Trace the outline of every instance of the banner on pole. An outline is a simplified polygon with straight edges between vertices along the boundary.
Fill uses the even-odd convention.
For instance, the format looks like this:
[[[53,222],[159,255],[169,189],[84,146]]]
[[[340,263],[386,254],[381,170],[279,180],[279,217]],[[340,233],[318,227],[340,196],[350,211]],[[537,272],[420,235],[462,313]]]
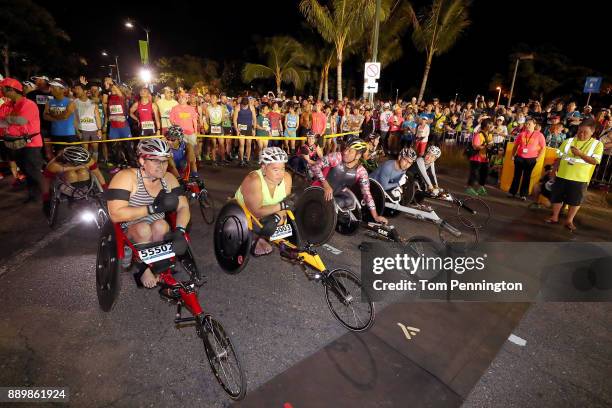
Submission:
[[[149,56],[148,43],[147,41],[139,40],[139,45],[141,61],[143,65],[147,65],[149,61]]]

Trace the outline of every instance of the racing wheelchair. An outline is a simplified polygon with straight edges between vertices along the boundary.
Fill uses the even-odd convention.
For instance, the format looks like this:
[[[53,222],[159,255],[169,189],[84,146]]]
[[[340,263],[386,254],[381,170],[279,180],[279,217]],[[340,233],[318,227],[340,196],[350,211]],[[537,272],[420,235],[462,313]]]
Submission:
[[[206,224],[211,225],[215,219],[215,210],[214,201],[207,189],[203,180],[198,177],[191,177],[189,164],[183,172],[179,180],[185,191],[185,194],[189,201],[193,200],[197,200],[201,214]]]
[[[472,197],[460,198],[447,191],[441,190],[439,194],[435,195],[427,190],[427,185],[420,174],[406,173],[407,180],[406,184],[402,187],[401,202],[403,206],[417,204],[419,205],[426,201],[432,203],[440,204],[451,208],[456,207],[458,216],[461,216],[467,219],[475,229],[481,229],[485,228],[489,221],[491,216],[491,209],[485,201],[477,197]]]
[[[50,227],[54,227],[57,221],[61,203],[67,203],[71,206],[76,203],[90,205],[93,203],[98,210],[102,208],[102,197],[103,189],[98,179],[89,171],[90,178],[87,185],[76,187],[68,182],[59,173],[55,178],[52,184],[50,194],[49,211],[47,220]]]
[[[326,302],[333,316],[346,328],[353,331],[365,331],[372,326],[375,315],[374,306],[357,275],[347,269],[341,268],[328,270],[314,247],[325,244],[333,233],[337,215],[332,203],[325,200],[322,188],[312,187],[305,190],[298,199],[294,210],[288,210],[285,222],[277,226],[270,238],[270,242],[278,247],[282,259],[301,267],[309,280],[320,283],[324,286]],[[214,246],[217,262],[226,273],[236,274],[242,271],[248,263],[253,242],[253,234],[259,234],[263,227],[259,220],[250,213],[247,208],[234,200],[230,200],[220,211],[214,228]]]
[[[127,237],[120,223],[113,223],[109,218],[105,209],[100,209],[98,215],[100,232],[96,263],[96,288],[99,305],[103,311],[110,312],[120,291],[120,274],[121,268],[120,259],[125,257],[124,246],[131,248],[132,260],[144,271],[148,266],[155,273],[159,273],[159,291],[161,298],[177,306],[174,322],[177,328],[186,323],[195,323],[196,334],[202,340],[205,354],[211,368],[217,380],[229,397],[235,400],[242,400],[246,393],[246,378],[236,351],[227,333],[220,322],[204,311],[198,299],[198,289],[205,282],[193,254],[189,233],[184,234],[185,239],[178,244],[171,239],[145,244],[134,244]],[[180,265],[190,278],[183,281],[175,279],[173,275]],[[176,213],[170,213],[167,218],[173,230],[176,224]],[[187,317],[180,316],[184,307],[193,316]],[[140,274],[135,274],[136,284],[140,285]]]

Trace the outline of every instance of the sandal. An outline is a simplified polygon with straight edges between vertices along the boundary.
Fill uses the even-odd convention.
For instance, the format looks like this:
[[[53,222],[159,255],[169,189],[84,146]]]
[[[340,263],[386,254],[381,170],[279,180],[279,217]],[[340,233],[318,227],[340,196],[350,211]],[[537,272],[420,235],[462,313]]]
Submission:
[[[548,218],[543,221],[547,224],[551,224],[551,225],[555,224],[559,224],[559,222],[557,219],[556,221],[551,219],[552,218]]]
[[[565,226],[569,231],[570,229],[570,232],[575,232],[577,228],[576,227],[573,223],[569,222],[571,223],[566,223]]]

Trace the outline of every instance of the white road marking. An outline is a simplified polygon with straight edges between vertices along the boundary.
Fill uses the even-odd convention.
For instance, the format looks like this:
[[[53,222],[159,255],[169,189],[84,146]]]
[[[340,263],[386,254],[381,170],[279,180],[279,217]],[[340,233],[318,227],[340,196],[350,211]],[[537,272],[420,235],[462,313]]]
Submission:
[[[411,340],[416,334],[420,332],[420,329],[408,326],[403,325],[403,324],[398,322],[397,324],[402,330],[407,340]]]
[[[513,334],[511,334],[507,340],[519,346],[523,347],[525,346],[527,342],[523,339]]]
[[[45,247],[49,244],[65,235],[78,224],[78,221],[70,221],[48,234],[44,238],[37,242],[16,253],[6,261],[4,263],[0,268],[0,277],[10,271],[18,268],[37,252]]]
[[[332,254],[337,255],[341,254],[342,252],[342,251],[328,244],[325,244],[321,247],[331,252]]]

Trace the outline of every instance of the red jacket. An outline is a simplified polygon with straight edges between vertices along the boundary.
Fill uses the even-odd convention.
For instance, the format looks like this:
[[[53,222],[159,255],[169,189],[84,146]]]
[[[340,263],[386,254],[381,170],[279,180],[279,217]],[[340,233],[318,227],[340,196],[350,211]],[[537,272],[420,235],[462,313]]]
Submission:
[[[42,147],[43,145],[42,137],[40,133],[40,120],[39,111],[36,103],[22,96],[16,103],[8,102],[12,108],[9,112],[7,108],[0,107],[0,119],[4,119],[8,116],[19,116],[26,119],[27,123],[23,124],[24,125],[11,123],[5,128],[0,128],[0,136],[24,136],[28,135],[31,136],[31,140],[25,147]],[[9,114],[5,114],[7,110]]]

